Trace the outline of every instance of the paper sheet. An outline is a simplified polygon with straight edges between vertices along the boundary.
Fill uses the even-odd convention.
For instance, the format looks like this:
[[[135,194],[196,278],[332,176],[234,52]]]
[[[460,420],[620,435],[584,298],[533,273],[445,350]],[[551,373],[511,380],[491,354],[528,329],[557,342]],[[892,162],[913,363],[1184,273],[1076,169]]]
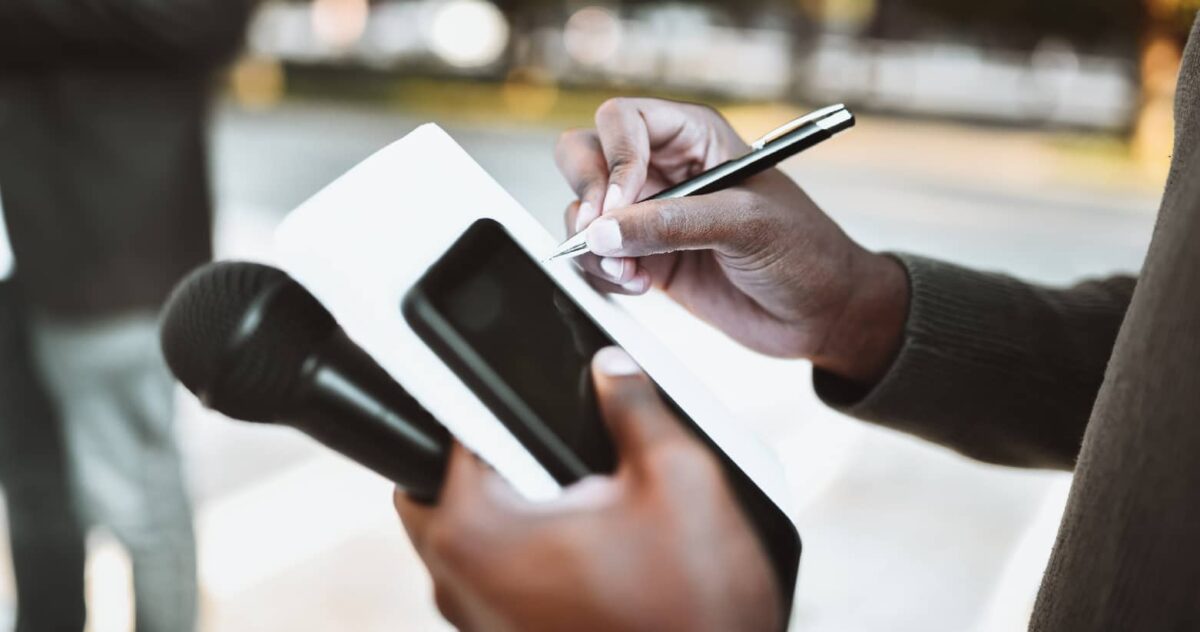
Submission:
[[[276,263],[308,288],[330,310],[351,337],[470,449],[476,451],[529,498],[543,499],[555,496],[560,487],[406,324],[399,307],[405,292],[472,222],[483,217],[495,218],[536,259],[550,252],[557,243],[550,233],[514,200],[439,127],[428,123],[368,158],[291,213],[276,232]],[[766,447],[745,433],[709,393],[649,332],[614,302],[596,292],[581,279],[570,261],[559,261],[544,266],[553,279],[643,367],[699,425],[786,512],[788,508],[782,470]]]

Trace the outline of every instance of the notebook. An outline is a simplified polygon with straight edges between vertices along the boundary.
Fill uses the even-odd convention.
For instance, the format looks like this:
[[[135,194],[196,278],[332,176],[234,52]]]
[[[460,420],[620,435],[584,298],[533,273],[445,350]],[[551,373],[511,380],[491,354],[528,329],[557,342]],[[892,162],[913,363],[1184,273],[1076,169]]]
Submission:
[[[366,159],[289,214],[276,231],[273,261],[308,288],[334,315],[352,339],[374,357],[377,362],[466,445],[491,464],[526,497],[536,500],[555,497],[561,488],[409,326],[399,310],[403,295],[421,275],[477,218],[491,218],[501,223],[521,246],[537,257],[551,252],[558,241],[437,125],[427,123]],[[544,263],[544,270],[608,333],[787,514],[789,509],[782,469],[769,450],[739,425],[696,378],[621,304],[630,297],[614,299],[597,293],[582,279],[572,261]]]

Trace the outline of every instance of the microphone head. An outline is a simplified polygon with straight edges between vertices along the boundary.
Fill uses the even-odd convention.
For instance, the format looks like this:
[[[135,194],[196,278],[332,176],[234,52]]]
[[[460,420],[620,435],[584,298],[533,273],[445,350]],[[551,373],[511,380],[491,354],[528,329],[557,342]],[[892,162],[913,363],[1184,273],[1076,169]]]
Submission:
[[[341,330],[332,316],[307,290],[281,270],[261,264],[242,262],[215,262],[196,269],[176,286],[166,303],[160,321],[160,341],[167,364],[180,382],[206,405],[228,416],[249,421],[274,421],[288,411],[301,384],[304,365],[319,345]]]

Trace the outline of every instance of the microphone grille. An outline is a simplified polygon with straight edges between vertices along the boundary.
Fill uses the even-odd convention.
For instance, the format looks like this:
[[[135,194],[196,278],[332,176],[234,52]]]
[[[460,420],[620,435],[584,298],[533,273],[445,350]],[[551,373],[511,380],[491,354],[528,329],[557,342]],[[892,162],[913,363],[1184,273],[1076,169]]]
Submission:
[[[207,264],[194,271],[178,284],[168,299],[161,318],[160,341],[167,364],[181,383],[209,406],[229,416],[254,421],[270,421],[286,404],[300,376],[301,366],[318,342],[328,338],[338,327],[330,314],[311,294],[280,269],[255,263],[228,261]]]

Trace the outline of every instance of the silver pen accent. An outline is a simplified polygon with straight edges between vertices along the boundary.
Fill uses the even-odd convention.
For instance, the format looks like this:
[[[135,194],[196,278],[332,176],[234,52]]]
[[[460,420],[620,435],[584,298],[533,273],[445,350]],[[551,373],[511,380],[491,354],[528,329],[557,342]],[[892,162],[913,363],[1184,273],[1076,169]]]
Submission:
[[[820,121],[819,120],[846,109],[844,104],[835,104],[809,113],[786,123],[764,134],[750,145],[753,150],[760,150],[767,144],[807,124]]]
[[[588,249],[586,241],[586,229],[580,231],[565,241],[561,243],[553,254],[541,260],[542,263],[547,263],[559,258],[571,258],[587,253]]]

